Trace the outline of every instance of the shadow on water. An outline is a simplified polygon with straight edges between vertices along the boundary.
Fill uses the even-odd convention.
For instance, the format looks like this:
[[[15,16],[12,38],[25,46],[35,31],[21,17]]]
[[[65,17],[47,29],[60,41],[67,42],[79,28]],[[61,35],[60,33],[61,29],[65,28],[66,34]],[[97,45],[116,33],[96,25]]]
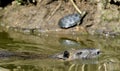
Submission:
[[[119,65],[120,67],[120,37],[116,37],[112,38],[108,37],[108,38],[100,36],[81,35],[63,35],[51,34],[53,35],[47,34],[40,34],[39,36],[24,34],[11,31],[6,32],[4,31],[2,32],[0,32],[0,50],[4,51],[17,52],[22,53],[20,52],[25,52],[39,54],[43,55],[41,58],[35,59],[34,58],[28,59],[23,59],[15,57],[16,58],[0,58],[0,70],[3,71],[118,71],[120,70]],[[55,59],[48,58],[44,58],[44,55],[54,55],[54,54],[65,51],[66,50],[76,49],[76,50],[81,48],[97,48],[101,50],[102,52],[102,53],[98,58],[90,60],[80,60],[66,61],[62,61]]]

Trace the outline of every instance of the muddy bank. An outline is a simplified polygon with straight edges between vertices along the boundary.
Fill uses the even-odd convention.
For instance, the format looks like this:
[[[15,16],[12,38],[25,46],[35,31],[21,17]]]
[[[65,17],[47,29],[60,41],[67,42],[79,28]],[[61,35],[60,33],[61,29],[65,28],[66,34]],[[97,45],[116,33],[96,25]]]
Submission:
[[[0,20],[1,18],[0,24],[8,29],[12,29],[16,31],[20,31],[30,33],[37,33],[37,34],[41,32],[45,32],[50,33],[55,32],[64,34],[66,33],[73,34],[77,33],[82,34],[90,33],[88,34],[99,34],[116,35],[116,33],[120,33],[120,1],[118,0],[110,0],[105,1],[107,0],[100,1],[102,0],[98,0],[92,1],[94,0],[87,1],[83,1],[75,0],[75,3],[81,11],[86,11],[88,14],[84,17],[83,22],[79,25],[79,29],[80,30],[76,31],[76,27],[74,27],[67,29],[63,29],[58,26],[58,23],[61,18],[69,14],[76,13],[78,12],[76,10],[70,1],[64,1],[54,0],[56,1],[48,0],[43,0],[45,1],[39,0],[35,0],[37,1],[36,5],[34,5],[30,3],[26,5],[17,5],[19,4],[15,1],[12,1],[11,5],[9,5],[5,7],[0,9],[1,13],[0,14]]]

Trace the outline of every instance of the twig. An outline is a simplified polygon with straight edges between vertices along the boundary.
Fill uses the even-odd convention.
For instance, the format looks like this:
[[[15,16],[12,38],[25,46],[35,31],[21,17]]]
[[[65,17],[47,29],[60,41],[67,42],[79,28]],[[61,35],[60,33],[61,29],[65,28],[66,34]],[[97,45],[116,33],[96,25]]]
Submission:
[[[88,12],[84,11],[82,12],[74,2],[73,0],[70,0],[74,7],[77,11],[78,13],[82,15],[83,18],[87,13]]]
[[[47,21],[53,16],[60,7],[62,3],[62,1],[60,1],[60,3],[54,10],[51,14],[52,15],[48,16]]]
[[[74,7],[78,12],[78,13],[82,14],[82,13],[78,7],[74,2],[73,0],[70,0]]]

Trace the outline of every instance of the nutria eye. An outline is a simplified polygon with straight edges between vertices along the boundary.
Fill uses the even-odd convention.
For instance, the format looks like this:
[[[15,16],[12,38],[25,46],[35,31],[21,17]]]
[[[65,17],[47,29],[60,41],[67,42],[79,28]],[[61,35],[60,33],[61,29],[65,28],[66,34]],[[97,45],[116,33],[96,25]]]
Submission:
[[[100,54],[100,50],[99,52],[98,50],[97,55]]]
[[[83,52],[79,52],[75,55],[81,55],[82,53]]]
[[[69,58],[70,55],[68,51],[64,51],[64,53],[63,57],[68,58]]]

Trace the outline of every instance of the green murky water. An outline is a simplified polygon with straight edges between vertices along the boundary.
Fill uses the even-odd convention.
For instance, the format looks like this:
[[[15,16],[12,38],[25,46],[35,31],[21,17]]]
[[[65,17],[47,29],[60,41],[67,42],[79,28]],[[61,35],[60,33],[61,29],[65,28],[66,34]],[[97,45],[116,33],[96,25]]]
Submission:
[[[38,36],[31,35],[19,33],[11,31],[5,32],[6,31],[1,31],[0,34],[0,50],[4,50],[14,52],[27,52],[40,54],[42,55],[41,58],[32,58],[28,59],[13,57],[15,58],[4,58],[0,57],[0,71],[120,71],[120,37],[108,38],[107,38],[100,36],[79,35],[56,35],[54,34],[50,35],[46,34],[42,34]],[[100,57],[94,60],[84,60],[66,61],[62,61],[54,59],[43,57],[46,55],[52,55],[57,53],[62,52],[66,50],[84,48],[98,48],[104,53],[100,55]]]

